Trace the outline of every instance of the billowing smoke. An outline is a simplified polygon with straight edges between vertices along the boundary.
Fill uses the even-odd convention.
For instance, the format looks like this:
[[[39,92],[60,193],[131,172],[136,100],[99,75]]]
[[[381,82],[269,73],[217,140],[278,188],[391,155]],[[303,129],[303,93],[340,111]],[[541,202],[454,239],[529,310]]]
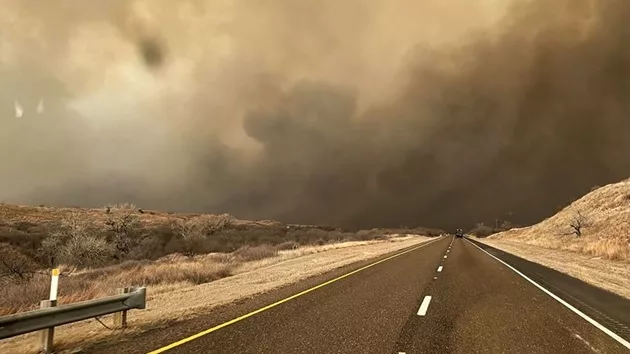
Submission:
[[[501,219],[526,224],[551,214],[592,187],[630,176],[630,7],[625,0],[484,0],[432,1],[332,0],[306,1],[280,0],[251,1],[195,0],[182,1],[114,0],[97,2],[0,0],[3,8],[0,19],[0,200],[19,203],[96,206],[119,201],[135,202],[143,207],[175,211],[229,212],[243,218],[272,218],[290,222],[321,223],[352,227],[419,225],[453,228]]]

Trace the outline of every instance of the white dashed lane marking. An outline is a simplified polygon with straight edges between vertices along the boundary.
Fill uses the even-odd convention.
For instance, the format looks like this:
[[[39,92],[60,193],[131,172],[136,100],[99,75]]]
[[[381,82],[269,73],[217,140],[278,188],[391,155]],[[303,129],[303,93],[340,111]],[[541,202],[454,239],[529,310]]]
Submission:
[[[417,313],[417,315],[421,316],[425,316],[427,312],[428,308],[432,298],[431,296],[425,296]]]

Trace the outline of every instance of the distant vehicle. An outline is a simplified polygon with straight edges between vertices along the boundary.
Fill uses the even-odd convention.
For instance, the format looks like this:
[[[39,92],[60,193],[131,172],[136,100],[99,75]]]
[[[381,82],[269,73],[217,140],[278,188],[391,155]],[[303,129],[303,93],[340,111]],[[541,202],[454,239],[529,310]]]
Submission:
[[[457,229],[455,235],[457,237],[462,237],[464,236],[464,232],[463,229]]]

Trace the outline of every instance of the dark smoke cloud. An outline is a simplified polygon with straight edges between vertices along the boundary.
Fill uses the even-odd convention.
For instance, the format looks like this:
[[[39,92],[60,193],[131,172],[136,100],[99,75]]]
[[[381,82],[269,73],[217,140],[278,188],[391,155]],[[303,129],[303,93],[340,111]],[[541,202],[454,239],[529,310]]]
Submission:
[[[630,10],[626,0],[574,0],[513,2],[499,22],[487,20],[487,27],[467,27],[460,24],[479,22],[486,12],[461,11],[468,16],[444,14],[435,1],[422,6],[399,0],[408,9],[397,12],[382,2],[296,2],[286,1],[237,2],[233,17],[217,20],[212,32],[203,21],[157,26],[142,16],[128,15],[138,6],[112,5],[107,20],[113,32],[103,45],[137,57],[144,67],[161,67],[159,72],[128,68],[110,89],[105,78],[93,82],[93,67],[67,74],[65,82],[80,83],[45,92],[56,92],[60,99],[74,102],[74,111],[59,104],[54,122],[34,129],[12,119],[4,138],[20,146],[5,144],[6,167],[0,178],[0,195],[19,202],[95,205],[124,200],[159,209],[228,212],[247,218],[273,218],[291,222],[321,223],[355,227],[421,225],[451,228],[510,218],[517,223],[530,223],[549,215],[593,186],[628,178],[630,170]],[[223,13],[218,3],[200,2],[178,10]],[[206,40],[186,43],[186,31],[208,35]],[[34,82],[12,77],[11,82],[21,82],[25,91],[36,91]],[[13,101],[11,94],[1,94],[3,107]],[[146,83],[142,91],[131,90],[138,82]],[[221,36],[227,33],[232,41],[226,45]],[[53,79],[49,87],[61,84]]]
[[[138,46],[140,53],[144,60],[146,65],[150,67],[158,67],[162,65],[164,60],[164,49],[162,45],[156,39],[152,38],[144,38],[139,41]]]

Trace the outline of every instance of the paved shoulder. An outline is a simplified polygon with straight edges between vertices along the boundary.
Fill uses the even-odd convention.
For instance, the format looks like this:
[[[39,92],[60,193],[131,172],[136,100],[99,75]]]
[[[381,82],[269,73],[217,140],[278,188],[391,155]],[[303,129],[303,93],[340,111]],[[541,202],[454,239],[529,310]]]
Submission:
[[[610,329],[625,340],[630,342],[630,300],[600,288],[595,287],[580,280],[539,264],[521,258],[478,241],[470,240],[475,244],[487,252],[500,259],[518,270],[526,276],[561,298],[605,327]],[[627,286],[630,287],[630,279],[627,279]]]

